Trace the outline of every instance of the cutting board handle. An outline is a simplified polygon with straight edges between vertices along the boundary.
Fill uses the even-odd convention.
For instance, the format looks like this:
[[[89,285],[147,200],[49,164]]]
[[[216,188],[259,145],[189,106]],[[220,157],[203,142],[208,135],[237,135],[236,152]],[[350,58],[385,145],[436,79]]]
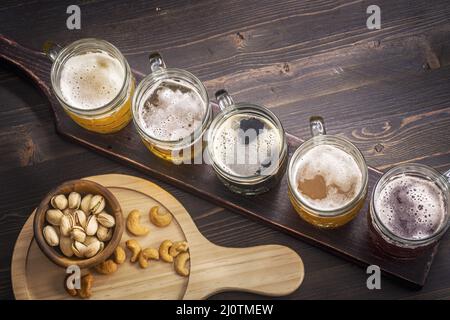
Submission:
[[[271,296],[283,296],[294,292],[302,283],[304,276],[304,265],[298,254],[288,247],[277,245],[267,245],[245,248],[226,248],[210,244],[213,248],[208,248],[209,256],[196,251],[192,256],[196,259],[203,260],[201,264],[194,260],[190,264],[203,266],[202,268],[192,270],[184,299],[203,299],[220,292],[229,291],[242,291]]]

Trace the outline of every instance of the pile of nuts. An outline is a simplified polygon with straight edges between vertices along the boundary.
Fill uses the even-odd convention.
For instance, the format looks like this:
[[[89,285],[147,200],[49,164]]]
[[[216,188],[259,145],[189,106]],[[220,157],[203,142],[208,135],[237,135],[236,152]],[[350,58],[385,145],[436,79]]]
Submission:
[[[159,249],[153,248],[142,248],[136,239],[131,239],[126,242],[126,247],[130,250],[132,255],[130,261],[133,263],[138,261],[141,268],[147,268],[149,264],[148,260],[161,260],[168,263],[173,263],[175,272],[180,275],[185,277],[189,275],[189,270],[186,265],[189,258],[190,260],[188,243],[185,241],[179,241],[173,242],[170,240],[165,240],[160,244]],[[148,228],[140,224],[140,220],[141,212],[138,210],[132,210],[127,217],[127,228],[128,232],[136,236],[140,236],[147,235],[149,232]],[[172,222],[172,215],[166,210],[158,206],[155,206],[150,209],[149,216],[150,222],[157,227],[162,228],[166,227]]]
[[[134,239],[126,240],[126,248],[131,252],[130,263],[138,262],[140,267],[144,269],[149,266],[149,260],[160,260],[174,264],[174,269],[178,275],[185,276],[189,276],[189,270],[186,264],[190,257],[188,251],[189,249],[187,241],[179,241],[173,242],[169,240],[165,240],[160,244],[159,249],[155,248],[142,248],[139,242]],[[118,265],[122,264],[126,259],[126,251],[119,245],[115,251],[112,257],[94,267],[96,271],[101,274],[110,274],[118,270]],[[141,212],[135,209],[129,212],[126,223],[127,231],[134,236],[146,236],[150,232],[149,228],[140,223]],[[157,227],[162,228],[167,227],[172,221],[172,215],[167,211],[158,206],[150,208],[149,217],[150,222]]]
[[[161,260],[168,263],[173,263],[174,269],[177,274],[185,277],[189,276],[190,271],[188,262],[190,258],[189,251],[189,247],[187,241],[177,241],[165,240],[160,244],[159,248],[142,248],[139,242],[135,239],[130,239],[125,242],[126,247],[130,252],[130,262],[134,263],[138,262],[139,266],[144,269],[149,268],[149,260]],[[97,265],[93,268],[98,274],[105,275],[113,274],[118,270],[119,266],[125,262],[127,258],[127,253],[120,244],[115,250],[111,257]],[[126,224],[128,232],[135,236],[147,236],[150,232],[149,228],[140,223],[141,212],[135,209],[128,214]],[[171,214],[166,210],[162,209],[158,206],[155,206],[150,209],[149,215],[149,219],[152,224],[159,228],[163,228],[169,226],[173,218]],[[81,290],[71,290],[67,288],[67,284],[65,281],[65,290],[72,296],[78,296],[81,298],[89,298],[92,293],[91,291],[94,277],[89,273],[81,278]],[[99,227],[103,226],[99,220]]]
[[[116,218],[104,211],[106,205],[106,201],[102,195],[96,195],[88,194],[83,197],[78,192],[71,192],[67,197],[62,194],[57,195],[51,198],[50,204],[52,208],[46,211],[46,221],[49,223],[43,229],[43,235],[48,245],[54,247],[58,246],[63,254],[67,257],[75,256],[82,259],[86,258],[90,258],[96,255],[104,249],[105,243],[111,239]]]

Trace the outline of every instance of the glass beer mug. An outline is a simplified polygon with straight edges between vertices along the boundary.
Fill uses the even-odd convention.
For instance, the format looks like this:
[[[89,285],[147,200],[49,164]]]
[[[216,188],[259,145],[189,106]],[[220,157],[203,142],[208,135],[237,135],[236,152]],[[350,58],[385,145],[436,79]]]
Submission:
[[[132,103],[133,120],[138,132],[147,148],[158,157],[175,163],[188,162],[197,156],[202,154],[204,144],[203,136],[212,121],[212,113],[207,92],[202,82],[192,74],[184,70],[173,68],[167,68],[160,54],[155,52],[149,56],[151,71],[140,83],[137,88]]]
[[[285,172],[287,161],[287,145],[284,130],[278,118],[268,108],[248,103],[235,103],[229,94],[224,90],[219,90],[215,95],[221,111],[212,122],[208,137],[208,153],[210,161],[219,179],[232,191],[240,194],[249,195],[259,194],[269,190],[280,181]]]
[[[382,176],[375,186],[370,204],[369,227],[371,239],[377,248],[391,256],[403,258],[414,258],[428,248],[436,243],[446,232],[450,224],[449,200],[450,196],[450,170],[443,175],[428,166],[417,164],[402,164],[391,169]]]
[[[323,119],[319,117],[311,117],[310,122],[311,133],[313,137],[302,144],[294,153],[288,166],[288,190],[290,200],[298,214],[306,221],[318,227],[331,228],[342,226],[354,218],[363,206],[366,197],[368,185],[368,169],[364,158],[359,149],[346,139],[331,135],[326,135]]]
[[[87,130],[99,133],[111,133],[119,131],[131,121],[131,100],[134,89],[134,79],[127,61],[117,48],[108,42],[103,40],[88,38],[76,41],[63,48],[56,44],[47,43],[44,50],[47,55],[53,62],[50,75],[53,90],[58,100],[65,111],[76,123]]]

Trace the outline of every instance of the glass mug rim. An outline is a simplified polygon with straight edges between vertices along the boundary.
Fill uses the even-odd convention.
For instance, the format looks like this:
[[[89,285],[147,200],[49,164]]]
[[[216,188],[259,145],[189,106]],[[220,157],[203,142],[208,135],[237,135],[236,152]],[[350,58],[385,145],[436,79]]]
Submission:
[[[76,114],[84,116],[100,116],[114,110],[116,106],[124,103],[128,94],[128,89],[131,84],[132,78],[131,69],[127,61],[119,49],[109,42],[105,40],[96,38],[83,38],[70,43],[63,47],[59,51],[54,47],[59,47],[59,45],[54,45],[47,54],[52,61],[52,64],[50,76],[53,90],[60,103],[70,111]],[[60,91],[60,86],[57,80],[61,68],[65,63],[65,59],[79,54],[72,54],[81,48],[86,49],[82,52],[96,52],[93,50],[102,50],[106,48],[113,52],[106,52],[119,62],[124,70],[124,77],[122,85],[118,93],[114,98],[104,105],[90,109],[82,109],[71,105],[65,100]]]
[[[417,247],[429,244],[440,238],[447,230],[450,226],[449,193],[449,182],[445,180],[445,175],[430,167],[429,166],[417,163],[408,163],[395,166],[382,175],[382,176],[377,182],[372,192],[372,196],[370,202],[370,215],[372,219],[372,222],[377,232],[381,233],[382,236],[387,237],[392,241],[408,247]],[[447,211],[445,216],[447,221],[433,234],[427,237],[420,239],[409,239],[398,236],[389,230],[381,220],[378,215],[375,208],[375,198],[381,191],[384,182],[388,182],[390,179],[403,174],[413,174],[432,181],[439,181],[438,188],[443,191],[447,207]],[[442,185],[446,190],[442,190]]]
[[[236,103],[231,99],[231,103],[223,108],[216,116],[212,122],[208,134],[208,141],[207,150],[212,164],[215,171],[223,177],[236,183],[244,185],[251,185],[263,182],[277,174],[279,169],[282,168],[283,164],[286,160],[287,156],[287,145],[285,132],[280,120],[278,118],[273,112],[266,107],[246,102],[240,102]],[[215,137],[216,131],[228,118],[234,115],[243,113],[250,114],[253,113],[259,112],[267,119],[272,122],[281,134],[282,141],[281,142],[281,148],[279,152],[279,159],[277,167],[269,174],[265,175],[255,175],[244,177],[227,172],[217,165],[212,148],[212,142]],[[230,98],[231,98],[225,90],[221,90]]]
[[[291,157],[288,167],[288,187],[295,200],[309,212],[324,218],[331,218],[340,216],[347,213],[350,210],[366,196],[368,187],[368,168],[364,157],[359,149],[355,145],[345,138],[334,135],[320,134],[310,138],[299,146]],[[308,147],[322,145],[330,145],[330,142],[334,142],[338,145],[337,147],[354,158],[361,170],[361,163],[363,167],[361,171],[362,177],[361,187],[357,194],[350,202],[343,206],[335,209],[325,210],[321,210],[313,207],[302,201],[296,186],[294,184],[297,178],[292,176],[295,173],[293,167],[296,163],[297,160]],[[344,149],[340,148],[341,146],[349,148],[354,154],[351,153]]]
[[[211,107],[207,91],[201,80],[191,73],[183,69],[173,68],[166,68],[165,66],[151,72],[143,78],[136,88],[132,101],[132,109],[133,121],[140,134],[155,144],[163,145],[163,146],[184,148],[195,143],[198,139],[202,137],[208,126],[209,122],[208,120],[211,116]],[[180,78],[189,82],[194,82],[195,86],[194,90],[197,90],[206,106],[206,109],[202,119],[202,125],[188,136],[192,138],[186,141],[187,137],[175,140],[163,140],[155,137],[146,132],[141,126],[139,119],[139,108],[141,104],[141,100],[147,91],[160,80],[164,79],[170,79],[172,78]]]

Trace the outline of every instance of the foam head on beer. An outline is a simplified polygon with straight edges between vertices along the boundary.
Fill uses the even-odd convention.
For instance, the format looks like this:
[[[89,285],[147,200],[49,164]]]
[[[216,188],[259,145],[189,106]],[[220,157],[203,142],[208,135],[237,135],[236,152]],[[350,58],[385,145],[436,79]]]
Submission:
[[[61,71],[60,82],[60,87],[61,93],[66,103],[76,108],[85,110],[94,109],[104,106],[113,100],[119,93],[125,80],[125,72],[124,68],[119,61],[104,51],[98,51],[94,52],[90,52],[70,57],[65,63]]]
[[[282,146],[282,137],[280,132],[272,122],[262,117],[244,114],[234,114],[226,119],[218,128],[211,143],[213,144],[213,151],[216,164],[223,170],[228,173],[240,177],[246,177],[271,174],[277,166]]]
[[[305,152],[297,161],[294,170],[301,200],[316,210],[335,210],[343,207],[351,202],[358,194],[362,186],[363,175],[354,157],[339,148],[329,145],[318,145]]]
[[[169,80],[164,80],[154,86],[147,96],[139,111],[139,119],[141,126],[147,134],[157,139],[165,141],[177,141],[189,136],[202,125],[202,121],[207,107],[198,92],[192,88],[189,84],[182,81],[176,82]]]
[[[414,240],[419,240],[428,238],[437,232],[445,221],[446,206],[444,196],[440,188],[433,182],[419,177],[403,175],[387,182],[374,202],[375,209],[379,218],[385,227],[395,235],[403,239]]]

